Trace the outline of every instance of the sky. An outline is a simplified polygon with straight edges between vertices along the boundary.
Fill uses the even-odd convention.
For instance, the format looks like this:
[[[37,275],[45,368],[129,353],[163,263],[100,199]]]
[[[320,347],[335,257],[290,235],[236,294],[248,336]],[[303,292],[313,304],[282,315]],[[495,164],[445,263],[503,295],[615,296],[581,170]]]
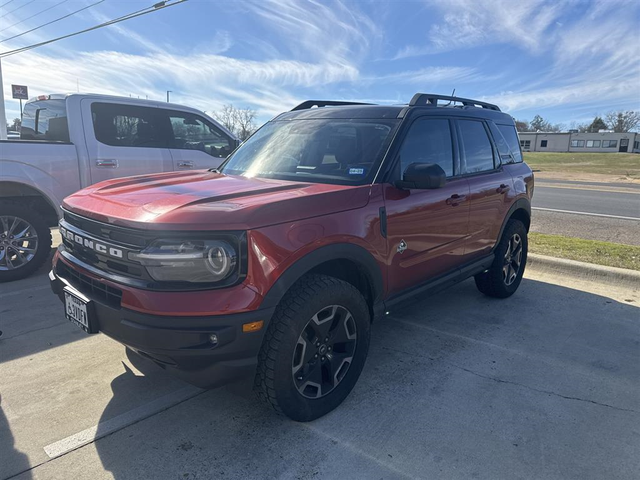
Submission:
[[[386,104],[407,103],[415,92],[451,94],[495,103],[518,119],[530,119],[537,113],[553,123],[583,123],[613,110],[640,110],[640,1],[612,0],[528,0],[304,1],[300,0],[188,1],[182,4],[46,46],[1,59],[8,121],[20,115],[18,101],[11,99],[11,84],[28,85],[30,96],[68,92],[99,93],[163,100],[171,89],[171,101],[195,107],[210,114],[226,104],[257,110],[259,124],[307,99],[353,100]],[[0,53],[80,30],[153,4],[155,2],[106,0],[66,19],[14,39],[7,39],[100,0],[0,0]]]

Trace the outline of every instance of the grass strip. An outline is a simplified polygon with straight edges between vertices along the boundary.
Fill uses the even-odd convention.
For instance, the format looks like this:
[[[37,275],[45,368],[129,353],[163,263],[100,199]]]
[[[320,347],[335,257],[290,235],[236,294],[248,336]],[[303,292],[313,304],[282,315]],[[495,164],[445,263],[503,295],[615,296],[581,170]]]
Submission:
[[[640,271],[640,246],[635,246],[599,241],[580,239],[571,237],[529,232],[529,252],[558,258],[562,258],[607,266],[630,269]]]
[[[535,152],[524,152],[524,159],[532,169],[547,172],[588,173],[617,175],[632,178],[640,178],[640,155],[631,153],[585,153],[577,152],[557,153]]]

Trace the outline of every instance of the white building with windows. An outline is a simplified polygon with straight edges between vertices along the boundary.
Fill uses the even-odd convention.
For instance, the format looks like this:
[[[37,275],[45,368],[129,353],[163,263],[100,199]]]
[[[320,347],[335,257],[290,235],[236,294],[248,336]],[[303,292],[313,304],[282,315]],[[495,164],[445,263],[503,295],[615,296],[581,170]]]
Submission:
[[[559,133],[537,132],[520,132],[519,137],[521,146],[523,151],[540,152],[597,152],[601,153],[626,152],[640,153],[640,133],[618,133],[610,132],[588,133]]]

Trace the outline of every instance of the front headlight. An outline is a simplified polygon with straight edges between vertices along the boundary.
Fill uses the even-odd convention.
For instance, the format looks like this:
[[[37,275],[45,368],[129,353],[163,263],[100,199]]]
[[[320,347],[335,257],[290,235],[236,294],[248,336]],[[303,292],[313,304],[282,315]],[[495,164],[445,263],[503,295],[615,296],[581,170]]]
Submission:
[[[238,270],[238,251],[231,243],[221,239],[179,241],[171,239],[153,241],[148,247],[138,253],[129,253],[129,259],[145,266],[150,276],[156,281],[169,282],[211,283],[225,280]]]

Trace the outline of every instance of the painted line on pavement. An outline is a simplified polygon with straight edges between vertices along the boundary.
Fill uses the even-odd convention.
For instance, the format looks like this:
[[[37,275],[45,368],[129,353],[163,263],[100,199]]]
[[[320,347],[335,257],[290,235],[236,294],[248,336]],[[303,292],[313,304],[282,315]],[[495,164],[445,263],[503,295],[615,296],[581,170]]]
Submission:
[[[91,443],[97,440],[168,409],[194,397],[206,391],[195,387],[189,386],[159,398],[147,404],[141,406],[105,421],[58,441],[44,447],[45,453],[52,459]]]
[[[557,209],[538,207],[532,207],[532,210],[548,211],[552,212],[573,214],[582,215],[601,217],[608,218],[640,221],[640,217],[633,217],[604,214],[595,213],[587,212],[573,211]]]
[[[535,188],[549,188],[562,189],[577,190],[598,192],[627,194],[640,195],[640,190],[622,187],[595,186],[587,185],[579,185],[581,186],[562,184],[550,184],[540,181],[535,184]]]

